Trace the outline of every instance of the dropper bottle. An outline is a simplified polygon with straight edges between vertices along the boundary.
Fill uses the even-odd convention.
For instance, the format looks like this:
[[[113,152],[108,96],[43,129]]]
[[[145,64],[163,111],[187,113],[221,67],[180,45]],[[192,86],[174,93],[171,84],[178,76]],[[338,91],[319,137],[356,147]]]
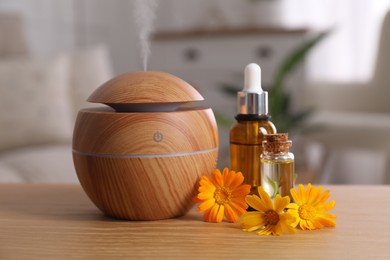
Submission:
[[[258,64],[253,63],[246,65],[245,72],[245,79],[243,91],[238,92],[237,97],[238,113],[235,119],[238,121],[231,127],[230,134],[230,157],[231,169],[235,171],[241,171],[244,176],[244,182],[251,185],[251,194],[257,194],[257,187],[261,185],[261,177],[260,156],[263,151],[262,142],[264,139],[264,135],[276,133],[276,129],[273,123],[269,121],[270,117],[268,114],[268,93],[261,88],[261,70]]]

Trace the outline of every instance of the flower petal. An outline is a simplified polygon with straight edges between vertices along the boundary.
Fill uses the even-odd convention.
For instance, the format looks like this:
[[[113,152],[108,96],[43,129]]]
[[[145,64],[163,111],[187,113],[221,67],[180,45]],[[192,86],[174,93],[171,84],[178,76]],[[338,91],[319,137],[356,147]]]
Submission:
[[[291,224],[289,224],[285,222],[281,221],[281,225],[284,232],[285,231],[290,234],[295,234],[296,232],[295,226]]]
[[[322,186],[316,187],[312,186],[311,193],[310,193],[308,198],[307,199],[307,203],[311,205],[316,205],[320,202],[322,191]]]
[[[214,198],[214,191],[210,192],[200,192],[197,197],[198,199],[203,200],[207,200],[213,198]]]
[[[330,214],[320,214],[318,217],[318,221],[325,227],[335,227],[336,225],[336,223],[334,219],[337,216]]]
[[[247,195],[245,198],[245,200],[249,206],[257,210],[257,211],[264,212],[268,211],[269,210],[273,208],[266,207],[268,206],[256,195]]]
[[[295,226],[296,228],[298,224],[300,224],[301,219],[300,219],[298,214],[293,214],[289,212],[288,213],[295,217],[295,221],[290,223],[291,226],[295,228]]]
[[[258,187],[258,192],[260,196],[260,198],[263,202],[267,209],[268,210],[273,209],[274,211],[274,206],[272,201],[270,197],[266,191],[265,191],[263,187],[259,186],[261,187]]]
[[[221,222],[222,222],[224,215],[224,205],[219,205],[219,206],[216,218],[216,222],[220,223]]]
[[[267,226],[263,229],[261,230],[256,234],[261,235],[268,235],[272,234],[273,228],[273,226]]]
[[[308,230],[309,228],[309,227],[306,220],[301,219],[299,223],[300,228],[303,230]]]
[[[318,203],[324,203],[330,196],[330,192],[331,191],[327,190],[321,195],[321,198],[320,198]]]
[[[282,221],[288,224],[294,223],[296,220],[296,216],[295,214],[287,213],[289,212],[282,214],[280,214],[280,221]]]
[[[208,210],[206,210],[203,216],[204,221],[209,222],[210,212],[211,214],[211,208]]]
[[[244,179],[244,177],[242,173],[240,172],[235,173],[233,172],[234,173],[234,177],[230,182],[229,186],[233,189],[234,189],[243,183]]]
[[[302,218],[299,224],[300,228],[303,230],[313,230],[317,228],[313,225],[313,224],[311,220],[304,220]]]
[[[209,199],[205,201],[204,201],[198,206],[197,210],[198,212],[202,212],[208,210],[214,206],[215,204],[215,200],[216,199],[212,198],[210,199]]]
[[[206,221],[211,222],[216,222],[219,206],[218,204],[214,204],[210,210],[209,217],[208,215],[208,220]]]
[[[225,211],[224,213],[226,217],[229,220],[227,221],[234,222],[232,223],[238,222],[239,219],[237,214],[228,203],[227,205],[226,203],[225,207]]]
[[[305,190],[304,186],[301,184],[298,185],[298,190],[297,192],[298,198],[300,201],[301,202],[296,204],[300,205],[304,204],[306,203]]]
[[[274,207],[276,212],[279,213],[283,211],[287,206],[290,202],[290,198],[289,196],[285,196],[282,198],[280,194],[277,194],[274,201]]]
[[[248,195],[250,191],[251,186],[247,184],[244,184],[239,186],[232,191],[232,197],[235,198],[240,198],[244,199],[246,195]]]
[[[193,197],[193,202],[195,203],[199,203],[204,201],[200,199],[199,200],[198,196],[194,196],[196,197]]]
[[[294,209],[298,210],[299,206],[295,203],[290,203],[285,207],[289,209]]]
[[[303,195],[304,201],[303,201],[305,204],[309,202],[308,201],[310,197],[312,191],[313,185],[312,187],[311,183],[308,183],[307,187],[306,185],[306,190],[303,189]],[[303,188],[303,185],[302,186]]]
[[[212,172],[212,176],[213,182],[214,184],[220,186],[224,186],[223,178],[221,172],[217,169],[216,169]]]
[[[223,170],[222,175],[224,176],[230,174],[228,173],[232,171],[229,171],[229,170],[226,166]],[[234,172],[233,170],[232,172]]]
[[[247,230],[248,231],[252,231],[260,228],[264,226],[265,222],[264,218],[262,213],[253,211],[254,212],[248,212],[244,213],[241,217],[241,226],[242,228]]]
[[[280,236],[281,235],[283,231],[282,226],[280,222],[280,221],[275,225],[273,226],[272,233],[274,235]]]
[[[236,174],[235,173],[234,171],[230,171],[226,168],[224,168],[222,175],[223,177],[224,185],[227,186],[231,187],[231,184],[234,179]]]
[[[326,212],[334,208],[336,203],[333,199],[332,201],[330,201],[324,204],[322,208],[322,212]]]
[[[246,211],[246,210],[248,207],[247,203],[243,200],[231,199],[233,200],[228,203],[237,214],[240,215],[244,214]]]
[[[200,185],[199,189],[198,190],[199,192],[208,191],[215,191],[215,186],[207,176],[202,176],[202,177],[199,183]]]
[[[299,195],[297,191],[293,188],[291,188],[290,191],[290,193],[292,197],[293,201],[299,205],[302,205],[303,204],[301,196]]]

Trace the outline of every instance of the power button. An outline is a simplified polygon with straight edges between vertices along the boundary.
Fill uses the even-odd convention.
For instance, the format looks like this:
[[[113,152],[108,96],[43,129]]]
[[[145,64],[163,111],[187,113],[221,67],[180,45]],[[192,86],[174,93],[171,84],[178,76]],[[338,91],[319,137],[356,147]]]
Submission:
[[[160,142],[162,141],[164,137],[162,133],[158,131],[156,131],[153,135],[153,140],[156,142]]]

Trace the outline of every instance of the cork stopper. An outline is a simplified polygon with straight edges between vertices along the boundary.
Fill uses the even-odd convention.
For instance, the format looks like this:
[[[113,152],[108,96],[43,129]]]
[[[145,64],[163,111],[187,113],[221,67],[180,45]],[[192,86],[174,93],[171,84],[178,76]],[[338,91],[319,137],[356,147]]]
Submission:
[[[277,153],[282,152],[288,152],[290,147],[292,146],[292,141],[288,139],[288,133],[281,133],[277,134],[269,134],[265,135],[265,139],[262,143],[264,150],[264,151],[269,152]]]

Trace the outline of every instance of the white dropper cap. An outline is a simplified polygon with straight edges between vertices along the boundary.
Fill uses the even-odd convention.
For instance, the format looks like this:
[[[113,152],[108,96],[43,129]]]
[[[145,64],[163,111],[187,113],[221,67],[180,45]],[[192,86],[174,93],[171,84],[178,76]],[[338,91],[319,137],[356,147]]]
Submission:
[[[255,63],[249,63],[245,68],[244,74],[245,76],[244,83],[244,87],[243,91],[254,93],[262,92],[263,91],[261,87],[261,69],[259,65]]]
[[[247,114],[254,115],[268,115],[268,93],[262,90],[261,85],[261,70],[260,66],[254,63],[249,63],[245,68],[245,73],[244,87],[242,91],[238,92],[238,113],[243,115]]]

